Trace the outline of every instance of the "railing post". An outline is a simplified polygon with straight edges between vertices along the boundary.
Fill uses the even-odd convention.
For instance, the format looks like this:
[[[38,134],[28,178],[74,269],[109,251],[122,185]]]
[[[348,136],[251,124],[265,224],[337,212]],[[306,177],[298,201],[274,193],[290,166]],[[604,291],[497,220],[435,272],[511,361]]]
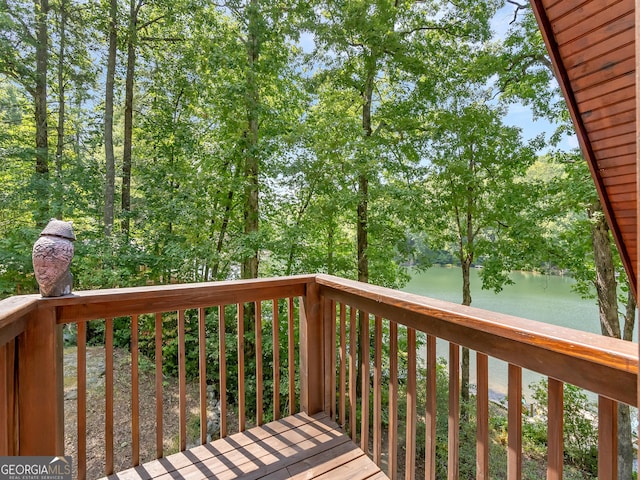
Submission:
[[[56,323],[56,309],[41,306],[28,316],[25,332],[19,337],[18,374],[19,428],[19,455],[64,455],[63,404],[63,375],[62,326]]]
[[[324,375],[324,337],[322,304],[319,293],[319,286],[316,282],[307,284],[306,294],[301,303],[300,314],[300,369],[301,391],[301,410],[310,415],[323,411],[324,407],[325,380]]]

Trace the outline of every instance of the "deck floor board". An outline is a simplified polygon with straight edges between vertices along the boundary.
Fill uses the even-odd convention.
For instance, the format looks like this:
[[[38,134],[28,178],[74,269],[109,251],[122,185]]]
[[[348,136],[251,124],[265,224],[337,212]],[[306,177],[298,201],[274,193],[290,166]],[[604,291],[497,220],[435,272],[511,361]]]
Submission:
[[[365,453],[344,434],[338,425],[323,414],[311,416],[301,413],[202,445],[105,477],[109,480],[191,480],[211,479],[230,480],[240,478],[244,480],[325,479],[344,479],[363,480],[371,478],[380,479],[387,478]]]

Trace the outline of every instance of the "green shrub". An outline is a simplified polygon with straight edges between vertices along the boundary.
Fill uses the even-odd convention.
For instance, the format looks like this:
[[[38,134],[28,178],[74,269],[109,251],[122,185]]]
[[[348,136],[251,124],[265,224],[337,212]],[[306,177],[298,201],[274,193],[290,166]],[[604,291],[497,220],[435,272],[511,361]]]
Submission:
[[[595,406],[588,398],[584,390],[569,384],[564,384],[564,445],[566,462],[581,470],[585,478],[597,477],[598,435],[596,423],[597,413]],[[526,423],[527,429],[522,428],[525,438],[533,445],[546,445],[546,437],[548,413],[548,381],[544,379],[537,383],[530,385],[533,397],[537,404],[538,410],[538,415]]]

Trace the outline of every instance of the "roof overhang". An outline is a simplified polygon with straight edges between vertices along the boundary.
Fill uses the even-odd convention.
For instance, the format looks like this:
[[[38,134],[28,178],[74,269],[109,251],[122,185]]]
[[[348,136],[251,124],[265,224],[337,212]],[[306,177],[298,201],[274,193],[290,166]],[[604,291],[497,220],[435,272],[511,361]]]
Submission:
[[[637,164],[638,140],[635,135],[638,118],[635,101],[637,92],[636,69],[638,62],[636,50],[636,4],[639,0],[530,0],[574,124],[581,150],[589,166],[603,209],[629,278],[634,295],[637,300],[638,270],[638,210],[637,201],[638,183]]]

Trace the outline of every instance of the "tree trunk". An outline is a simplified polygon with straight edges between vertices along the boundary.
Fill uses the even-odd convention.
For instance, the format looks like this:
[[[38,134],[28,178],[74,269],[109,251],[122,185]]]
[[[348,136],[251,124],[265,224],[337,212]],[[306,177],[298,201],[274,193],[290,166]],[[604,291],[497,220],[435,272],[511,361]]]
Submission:
[[[123,155],[122,178],[121,206],[122,210],[121,228],[125,238],[129,237],[131,214],[131,180],[132,158],[132,148],[134,80],[136,56],[136,50],[137,22],[138,12],[141,5],[141,1],[130,0],[130,13],[127,46],[127,66],[125,84],[125,101],[124,124]]]
[[[618,480],[632,480],[633,476],[633,465],[634,455],[630,407],[620,402],[618,405]]]
[[[462,305],[470,306],[472,301],[470,285],[470,273],[471,263],[470,259],[465,259],[461,262],[461,266],[463,281],[462,291],[463,295]]]
[[[259,1],[251,0],[246,10],[247,22],[247,71],[245,80],[246,96],[245,108],[247,125],[244,134],[244,230],[245,240],[250,243],[241,265],[241,275],[243,279],[257,278],[259,266],[259,245],[257,237],[259,230],[259,152],[258,148],[260,98],[258,80],[256,72],[258,61],[260,57],[260,43],[261,39]],[[245,304],[244,317],[244,350],[247,369],[251,368],[255,361],[256,303]],[[255,412],[255,405],[247,405],[247,415],[252,416]]]
[[[258,80],[255,72],[260,53],[258,0],[252,0],[247,9],[248,24],[247,47],[247,55],[248,63],[246,83],[247,92],[246,99],[247,129],[245,133],[245,163],[244,167],[245,181],[244,195],[245,199],[244,206],[244,233],[247,237],[251,245],[251,253],[245,257],[241,267],[241,277],[246,279],[258,277],[258,246],[256,237],[259,230],[259,164],[258,149],[259,127],[259,105],[260,99],[259,95]]]
[[[629,288],[627,296],[627,300],[625,312],[625,322],[623,332],[623,339],[627,341],[633,341],[633,333],[635,325],[636,311],[637,305],[631,289]]]
[[[115,202],[115,158],[113,140],[114,85],[115,81],[115,73],[117,49],[117,0],[110,0],[109,46],[108,51],[105,99],[104,124],[105,157],[106,173],[104,207],[104,232],[107,237],[110,237],[113,231]]]
[[[470,394],[470,353],[468,348],[463,347],[461,351],[461,382],[460,389],[462,401],[461,406],[461,416],[464,421],[468,418],[468,410],[467,406],[469,402]],[[470,283],[470,274],[472,258],[468,256],[461,262],[463,281],[463,305],[470,306],[472,301]]]
[[[335,241],[335,230],[334,211],[332,207],[328,212],[329,216],[328,222],[327,243],[327,273],[330,275],[335,275],[334,271]]]
[[[245,159],[245,182],[244,229],[244,233],[247,237],[250,244],[251,253],[244,259],[241,269],[241,277],[245,279],[258,278],[258,273],[259,260],[258,253],[258,246],[256,237],[259,231],[259,202],[258,195],[259,191],[258,174],[259,169],[257,156],[249,153]]]
[[[231,214],[233,197],[234,193],[233,190],[229,190],[225,205],[225,209],[218,236],[216,247],[216,252],[217,256],[212,269],[212,280],[218,280],[219,271],[221,260],[221,255],[228,226]]]
[[[369,183],[367,169],[367,158],[360,160],[361,167],[358,176],[358,194],[357,217],[357,252],[358,280],[362,282],[368,283],[369,279],[369,265],[367,252],[368,246],[368,189]],[[375,61],[369,60],[373,64],[368,70],[363,91],[362,128],[363,128],[365,149],[372,136],[371,112],[374,82],[375,66]]]
[[[600,322],[602,334],[609,337],[622,338],[618,312],[617,287],[614,263],[611,248],[611,239],[609,229],[600,204],[597,200],[588,213],[591,220],[591,233],[596,273],[596,288],[598,300]],[[629,407],[619,403],[618,414],[618,480],[631,480],[633,468],[633,448]],[[635,301],[627,306],[627,315],[631,315],[632,320],[635,316]],[[627,316],[625,326],[625,334],[628,334],[626,322],[633,323]]]
[[[35,0],[34,4],[35,10],[36,36],[36,73],[34,95],[36,136],[35,140],[36,148],[35,154],[36,160],[35,177],[39,203],[36,220],[39,225],[45,225],[49,219],[50,213],[49,199],[50,193],[49,179],[48,144],[47,86],[48,52],[48,30],[47,26],[49,6],[48,0]]]
[[[373,132],[371,120],[371,114],[375,68],[375,60],[367,59],[371,64],[368,70],[363,92],[362,126],[364,134],[363,142],[364,158],[359,159],[360,169],[358,177],[357,232],[357,256],[358,280],[365,283],[369,283],[368,240],[368,203],[369,199],[368,158],[368,145],[371,139]],[[363,359],[365,351],[364,347],[369,338],[363,338],[362,333],[367,331],[365,324],[369,322],[368,314],[359,310],[358,317],[358,358]],[[356,382],[356,392],[359,397],[362,393],[362,360],[357,363]]]
[[[298,209],[295,216],[295,220],[293,226],[294,230],[298,230],[299,227],[314,195],[313,183],[310,183],[308,191],[306,197]],[[293,270],[293,263],[294,265],[297,243],[298,242],[292,241],[290,245],[288,258],[285,272],[286,276],[292,275]]]
[[[463,224],[460,217],[458,217],[458,226],[460,237],[459,253],[461,262],[463,281],[463,305],[470,306],[472,302],[470,280],[470,270],[475,257],[474,250],[473,217],[475,195],[472,187],[468,187],[466,211]],[[468,411],[467,407],[470,397],[470,353],[468,348],[463,347],[461,353],[461,417],[464,421],[468,419]],[[475,174],[475,161],[472,155],[469,164],[469,170]]]
[[[62,0],[60,4],[59,31],[59,46],[57,71],[58,93],[58,106],[57,139],[55,159],[55,170],[56,178],[52,214],[59,219],[63,219],[64,194],[62,177],[65,130],[65,89],[64,68],[66,40],[66,1]]]
[[[368,179],[365,173],[360,173],[358,180],[358,190],[357,223],[357,253],[358,275],[358,280],[362,282],[368,283],[369,279],[369,266],[367,253],[368,245]]]
[[[599,202],[592,207],[590,215],[592,221],[591,228],[592,243],[596,273],[596,288],[598,300],[600,322],[602,334],[610,337],[621,338],[621,332],[618,314],[617,287],[615,276],[615,269],[611,249],[611,242],[608,226]]]
[[[618,439],[619,450],[618,457],[618,471],[620,480],[627,480],[633,478],[633,461],[634,457],[630,407],[625,404],[619,404],[618,415],[618,424],[619,428]],[[632,341],[636,314],[636,303],[631,289],[628,290],[627,302],[625,312],[625,322],[623,332],[623,340]]]

